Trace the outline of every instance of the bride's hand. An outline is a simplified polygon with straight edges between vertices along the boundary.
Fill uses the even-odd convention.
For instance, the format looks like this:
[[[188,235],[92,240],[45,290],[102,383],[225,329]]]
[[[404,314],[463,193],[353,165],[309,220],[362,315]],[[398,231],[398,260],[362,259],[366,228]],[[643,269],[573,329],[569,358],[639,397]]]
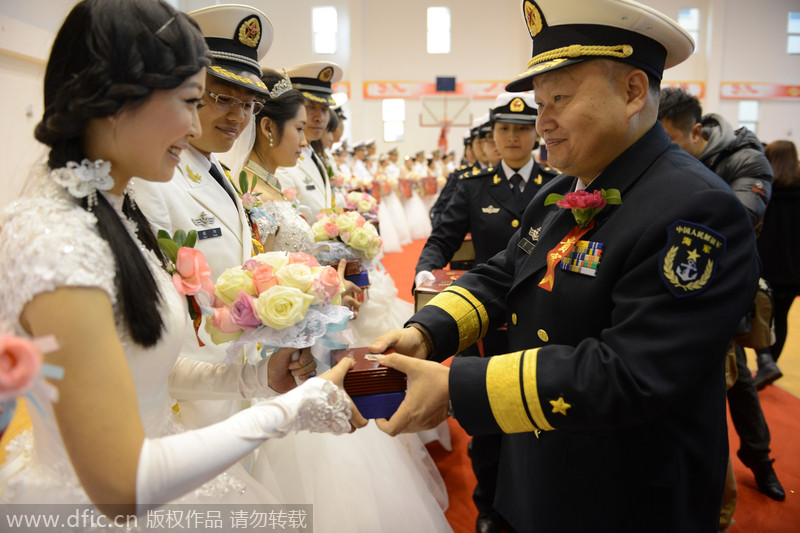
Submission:
[[[344,357],[337,365],[317,377],[324,379],[336,384],[339,388],[343,390],[343,381],[346,374],[355,364],[355,360],[351,357]],[[360,413],[351,399],[351,417],[350,421],[353,431],[358,428],[365,426],[368,422]]]
[[[342,295],[342,304],[352,310],[354,315],[353,319],[357,318],[359,309],[361,305],[361,297],[363,290],[354,283],[344,279],[344,275],[347,261],[345,259],[341,259],[338,266],[339,277],[343,282],[345,290]]]

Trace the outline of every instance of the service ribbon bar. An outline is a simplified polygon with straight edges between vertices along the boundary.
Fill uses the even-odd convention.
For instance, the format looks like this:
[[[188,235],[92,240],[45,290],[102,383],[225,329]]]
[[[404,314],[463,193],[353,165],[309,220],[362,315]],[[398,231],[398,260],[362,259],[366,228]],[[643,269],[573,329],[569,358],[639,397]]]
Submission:
[[[569,254],[562,259],[559,266],[563,270],[574,272],[595,277],[602,255],[604,245],[600,242],[588,241],[583,240],[577,242]]]

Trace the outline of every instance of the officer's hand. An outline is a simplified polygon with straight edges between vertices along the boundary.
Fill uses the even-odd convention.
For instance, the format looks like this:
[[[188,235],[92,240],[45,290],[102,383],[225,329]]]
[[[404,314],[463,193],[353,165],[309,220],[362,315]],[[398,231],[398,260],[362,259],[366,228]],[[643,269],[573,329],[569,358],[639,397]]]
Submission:
[[[447,418],[449,407],[449,367],[430,361],[424,361],[398,354],[387,354],[378,357],[379,362],[385,366],[396,369],[406,374],[408,378],[408,386],[405,398],[398,409],[390,419],[377,419],[376,423],[379,429],[392,436],[434,428]]]
[[[409,328],[390,330],[379,337],[371,344],[369,348],[372,353],[379,354],[385,353],[390,349],[402,354],[422,359],[426,359],[429,351],[424,339],[422,332],[415,328],[407,327]]]
[[[427,281],[436,280],[435,276],[429,271],[425,270],[422,270],[415,275],[415,286],[418,287],[423,283]]]

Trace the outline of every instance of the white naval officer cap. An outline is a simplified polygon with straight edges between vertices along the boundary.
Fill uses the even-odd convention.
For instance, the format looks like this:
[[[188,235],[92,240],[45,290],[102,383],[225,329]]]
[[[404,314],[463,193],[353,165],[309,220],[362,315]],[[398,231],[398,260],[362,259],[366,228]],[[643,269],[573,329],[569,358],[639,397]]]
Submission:
[[[225,4],[211,6],[187,13],[198,25],[210,50],[213,64],[206,69],[208,73],[225,81],[244,87],[264,96],[269,96],[269,91],[261,79],[262,72],[259,62],[264,58],[274,39],[273,27],[269,19],[262,11],[249,6],[233,4]]]
[[[296,65],[286,69],[288,75],[294,88],[298,90],[308,99],[313,102],[334,106],[336,103],[333,98],[332,84],[342,80],[343,70],[339,65],[331,62],[320,61]]]
[[[690,35],[675,22],[665,15],[649,7],[631,0],[524,0],[522,6],[523,15],[533,42],[532,57],[527,66],[527,70],[519,75],[506,86],[507,91],[524,91],[532,89],[532,78],[539,74],[587,60],[599,58],[611,59],[632,65],[643,70],[660,81],[664,69],[677,65],[689,57],[694,49],[694,43]]]

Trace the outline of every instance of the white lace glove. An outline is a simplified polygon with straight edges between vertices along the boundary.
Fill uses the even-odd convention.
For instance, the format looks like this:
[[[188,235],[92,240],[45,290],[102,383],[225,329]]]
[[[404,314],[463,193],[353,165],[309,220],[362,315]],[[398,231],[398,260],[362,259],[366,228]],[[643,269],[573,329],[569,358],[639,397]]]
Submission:
[[[243,363],[233,364],[219,363],[215,364],[179,357],[169,376],[169,392],[172,397],[179,400],[206,400],[240,398],[249,399],[254,398],[271,398],[279,393],[268,386],[268,359],[262,359],[253,364]]]
[[[419,287],[423,283],[431,280],[435,280],[435,276],[431,272],[426,270],[422,270],[415,275],[415,287]]]
[[[321,379],[309,379],[306,383],[289,392],[246,409],[223,421],[204,428],[159,438],[144,440],[138,461],[136,488],[137,514],[144,514],[148,508],[174,500],[213,478],[254,450],[267,439],[283,437],[291,431],[308,430],[314,432],[347,433],[350,429],[351,408],[347,395],[331,382]]]

